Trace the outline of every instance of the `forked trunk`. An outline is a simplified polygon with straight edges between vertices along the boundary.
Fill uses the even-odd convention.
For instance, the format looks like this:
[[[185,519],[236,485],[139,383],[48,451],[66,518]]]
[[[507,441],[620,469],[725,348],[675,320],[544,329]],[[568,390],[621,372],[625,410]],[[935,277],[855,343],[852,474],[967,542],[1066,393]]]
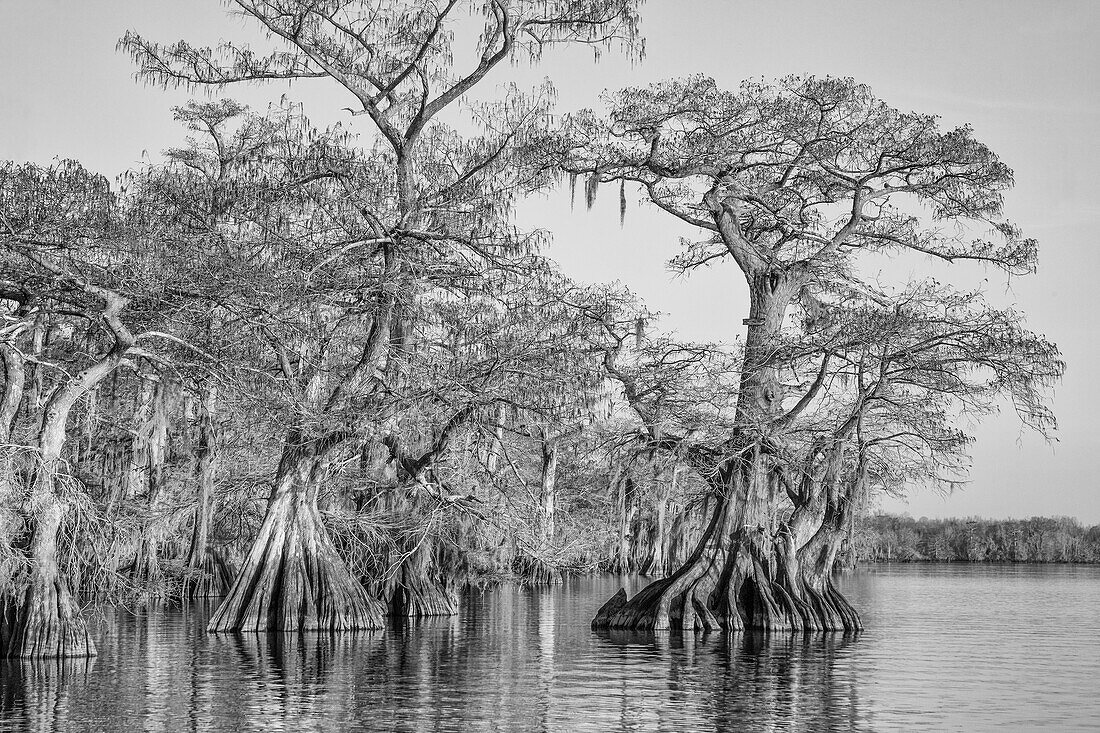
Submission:
[[[293,447],[298,442],[292,435],[284,452],[266,514],[256,540],[228,595],[212,616],[207,629],[213,632],[335,630],[381,628],[385,611],[380,603],[369,596],[338,553],[321,519],[317,504],[317,483],[325,478],[325,459],[310,450]]]

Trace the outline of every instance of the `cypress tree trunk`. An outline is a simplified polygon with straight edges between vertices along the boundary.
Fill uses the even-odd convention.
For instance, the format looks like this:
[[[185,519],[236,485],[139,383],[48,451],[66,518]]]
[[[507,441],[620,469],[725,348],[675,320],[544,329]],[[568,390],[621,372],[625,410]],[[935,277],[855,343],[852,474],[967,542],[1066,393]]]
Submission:
[[[195,472],[197,484],[197,498],[193,531],[184,565],[189,577],[187,593],[190,597],[223,596],[232,584],[232,572],[224,559],[209,548],[209,536],[213,513],[213,495],[218,464],[218,440],[215,428],[215,412],[218,392],[216,384],[210,383],[205,386],[198,422],[199,434],[195,452]]]
[[[134,414],[135,429],[131,437],[128,464],[125,479],[124,499],[132,499],[145,493],[149,487],[149,444],[151,419],[154,412],[155,385],[151,379],[141,378]]]
[[[44,366],[37,361],[44,351],[47,326],[47,315],[41,311],[35,319],[32,331],[31,353],[37,358],[30,365],[29,383],[27,389],[26,409],[28,422],[32,422],[37,418],[44,388]]]
[[[783,391],[771,360],[788,305],[804,280],[781,269],[745,266],[750,292],[750,309],[737,408],[737,430],[722,450],[727,457],[718,467],[699,465],[700,472],[708,477],[714,497],[709,524],[685,563],[666,578],[654,582],[627,601],[618,595],[602,607],[593,621],[594,628],[668,629],[672,627],[780,630],[806,628],[800,587],[789,575],[801,578],[802,555],[796,555],[794,569],[785,572],[777,514],[777,459],[772,448],[781,437],[773,432],[782,407]],[[846,630],[855,629],[847,619],[840,626]]]
[[[22,356],[15,347],[9,344],[0,344],[0,365],[3,369],[4,382],[3,391],[0,395],[0,446],[4,446],[10,442],[15,423],[23,396],[25,387],[25,368]]]
[[[505,406],[501,404],[497,406],[495,413],[495,424],[489,446],[487,450],[485,461],[486,470],[490,476],[495,476],[499,468],[500,459],[503,448],[503,440],[504,422],[506,418]]]
[[[423,499],[437,493],[432,487],[438,480],[432,468],[446,453],[457,432],[474,413],[476,407],[472,402],[455,412],[437,434],[431,445],[425,450],[412,453],[403,446],[398,434],[392,433],[383,439],[397,470],[395,478],[397,485],[384,496],[385,505],[392,516],[411,518],[410,524],[424,530],[404,533],[397,538],[396,557],[387,562],[391,576],[378,585],[391,614],[401,616],[456,615],[458,606],[456,589],[460,567],[446,544],[434,531],[430,518],[434,507]]]
[[[20,605],[16,595],[7,595],[0,632],[0,647],[5,657],[45,658],[95,656],[96,648],[88,633],[86,624],[64,578],[60,574],[58,562],[57,537],[66,508],[54,493],[52,474],[58,467],[44,462],[37,468],[40,476],[34,491],[34,528],[27,553],[30,569],[25,581],[26,589]]]
[[[663,577],[670,572],[669,562],[670,530],[668,515],[670,497],[675,492],[679,465],[674,465],[670,484],[662,480],[662,472],[657,470],[654,477],[656,508],[648,551],[648,557],[640,571],[644,575]]]
[[[213,632],[335,630],[381,628],[384,611],[378,601],[369,597],[337,551],[322,522],[317,503],[318,485],[327,475],[325,451],[316,441],[304,442],[296,429],[288,437],[263,523],[251,550],[226,597],[210,619],[208,630]]]
[[[31,533],[26,551],[27,569],[20,585],[24,588],[21,599],[16,588],[5,589],[3,601],[3,623],[0,629],[0,653],[6,657],[70,657],[93,656],[96,650],[66,580],[59,570],[57,538],[67,508],[59,494],[57,485],[69,414],[76,402],[116,368],[134,343],[134,337],[118,317],[128,301],[115,293],[85,284],[86,291],[103,299],[102,319],[114,337],[114,343],[104,356],[68,380],[54,387],[45,401],[36,443],[37,454],[30,495],[22,510]]]
[[[131,468],[131,476],[144,485],[146,496],[146,513],[134,558],[129,568],[131,576],[140,583],[150,587],[158,581],[161,575],[158,554],[158,538],[155,529],[157,521],[156,515],[166,480],[165,461],[167,448],[169,409],[169,386],[161,379],[155,381],[146,379],[153,384],[149,391],[148,410],[143,410],[145,420],[140,424],[133,454],[144,459],[141,464]]]
[[[38,451],[30,496],[23,510],[32,534],[26,551],[28,568],[22,583],[25,589],[20,600],[14,589],[5,593],[4,625],[0,637],[0,646],[5,657],[75,657],[95,655],[96,651],[66,580],[59,571],[57,538],[67,507],[59,496],[57,484],[62,465],[61,454],[65,441],[68,416],[75,402],[121,361],[126,345],[111,350],[107,357],[81,372],[69,382],[58,386],[46,401],[36,447]]]
[[[555,531],[556,491],[557,468],[561,436],[549,436],[544,433],[539,440],[540,456],[540,487],[536,514],[538,525],[538,547],[532,552],[520,552],[514,557],[512,569],[517,578],[525,582],[542,585],[549,584],[560,584],[564,580],[561,572],[552,561]]]
[[[371,582],[372,590],[382,598],[390,616],[412,618],[455,615],[458,611],[457,578],[452,577],[456,566],[432,528],[422,525],[429,512],[394,474],[394,485],[387,487],[378,499],[387,514],[395,519],[406,520],[411,529],[401,532],[394,540],[394,545],[386,548],[373,575],[378,579]]]
[[[17,512],[19,497],[16,459],[17,447],[12,442],[14,427],[20,408],[25,386],[25,369],[22,354],[11,344],[0,344],[0,364],[3,368],[4,383],[0,399],[0,546],[7,548],[14,546],[20,523]],[[17,573],[18,563],[10,556],[5,556],[6,561],[0,568],[0,591],[7,587]]]
[[[632,530],[637,508],[635,501],[635,490],[633,482],[630,476],[624,476],[617,482],[615,499],[618,516],[617,552],[612,569],[616,572],[625,573],[633,572],[636,568],[633,558],[632,543]]]
[[[864,629],[859,614],[835,586],[833,579],[839,549],[851,530],[854,521],[855,499],[866,479],[866,463],[861,455],[854,480],[847,484],[834,480],[827,484],[822,519],[817,530],[798,551],[798,581],[796,588],[804,593],[804,601],[808,607],[807,628],[826,630],[859,631]]]
[[[552,542],[555,535],[556,482],[559,447],[557,438],[553,438],[542,441],[542,458],[540,484],[540,531],[542,540],[546,543]]]
[[[434,538],[427,537],[409,550],[400,563],[392,583],[388,583],[384,593],[388,601],[388,611],[391,616],[412,618],[455,615],[458,611],[458,598],[455,578],[449,577],[443,569],[449,566],[440,545]]]

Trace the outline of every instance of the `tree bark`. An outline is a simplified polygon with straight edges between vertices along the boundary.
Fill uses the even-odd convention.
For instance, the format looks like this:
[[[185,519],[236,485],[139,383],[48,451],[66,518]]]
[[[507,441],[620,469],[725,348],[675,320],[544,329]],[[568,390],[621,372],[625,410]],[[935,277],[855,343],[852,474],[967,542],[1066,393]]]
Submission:
[[[0,363],[4,370],[3,392],[0,396],[0,541],[3,547],[13,547],[20,532],[21,521],[17,511],[20,499],[19,482],[17,474],[17,446],[12,443],[14,427],[19,411],[25,387],[25,369],[22,354],[10,344],[0,344]],[[0,567],[0,593],[7,587],[18,573],[18,561],[12,556],[6,554],[4,563]]]
[[[66,508],[53,492],[53,473],[57,466],[44,463],[37,468],[41,477],[36,483],[34,502],[34,528],[27,554],[31,569],[25,580],[27,586],[20,605],[15,595],[6,595],[3,622],[0,632],[0,647],[5,657],[45,658],[94,656],[97,652],[77,603],[72,597],[67,583],[60,573],[58,563],[57,538]]]
[[[673,465],[671,483],[665,483],[662,479],[662,471],[656,470],[654,476],[656,507],[650,542],[649,555],[639,572],[644,575],[663,577],[670,571],[669,562],[670,528],[668,518],[669,501],[676,489],[679,466]]]
[[[41,357],[45,348],[45,343],[47,324],[47,317],[45,313],[39,312],[35,319],[32,329],[31,346],[31,352],[37,360],[31,362],[27,390],[26,410],[28,418],[28,422],[32,422],[38,415],[44,389],[44,366],[36,361]]]
[[[384,610],[380,603],[368,595],[337,551],[321,519],[317,504],[318,484],[327,476],[325,455],[316,442],[303,442],[298,431],[292,431],[287,440],[263,523],[250,552],[227,595],[210,620],[208,627],[210,632],[337,630],[381,628]]]
[[[0,395],[0,447],[10,442],[25,388],[25,368],[22,356],[15,347],[9,344],[0,344],[0,359],[4,372],[4,385],[2,395]]]
[[[412,618],[455,615],[458,611],[458,598],[454,579],[441,570],[449,565],[440,555],[441,551],[438,541],[431,537],[426,537],[403,558],[392,582],[383,593],[388,600],[388,611],[391,616]]]

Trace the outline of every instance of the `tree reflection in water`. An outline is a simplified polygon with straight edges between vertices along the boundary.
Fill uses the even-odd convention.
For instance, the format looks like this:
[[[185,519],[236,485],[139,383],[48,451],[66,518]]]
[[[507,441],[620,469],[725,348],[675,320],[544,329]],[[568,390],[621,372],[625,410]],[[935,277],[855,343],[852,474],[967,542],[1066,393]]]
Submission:
[[[875,624],[859,638],[838,635],[593,633],[587,625],[600,604],[630,578],[582,578],[554,587],[504,587],[467,593],[458,616],[397,623],[382,631],[332,635],[209,635],[205,631],[209,608],[158,606],[139,613],[107,612],[94,629],[100,656],[94,659],[0,664],[0,731],[323,731],[602,732],[766,730],[923,730],[1013,728],[1096,729],[1100,706],[1092,691],[1100,671],[1100,642],[1079,630],[1094,628],[1100,601],[1100,568],[918,568],[904,567],[867,572],[853,579],[851,589]],[[1055,623],[1022,631],[1033,607],[1054,597],[1065,611]],[[942,621],[949,607],[954,627]],[[908,608],[903,616],[883,610]]]
[[[585,625],[604,589],[591,590],[589,579],[555,587],[505,588],[467,594],[460,616],[393,622],[386,630],[338,634],[206,634],[207,607],[151,607],[146,613],[109,613],[101,625],[100,659],[8,667],[3,673],[0,730],[285,731],[320,730],[435,731],[645,731],[860,728],[867,721],[858,714],[857,676],[845,655],[859,644],[854,639],[831,635],[712,634],[708,636],[628,632],[592,633]]]
[[[58,659],[52,658],[28,660],[16,659],[0,659],[0,730],[13,729],[45,733],[61,729],[69,707],[70,690],[82,686],[95,667],[96,657]]]
[[[790,633],[742,632],[690,633],[617,630],[594,631],[603,643],[623,650],[627,660],[641,653],[649,657],[647,685],[639,686],[632,676],[622,675],[618,719],[606,721],[608,729],[675,731],[693,720],[716,730],[817,730],[866,728],[869,722],[860,712],[856,669],[837,662],[858,643],[858,635],[839,633]]]

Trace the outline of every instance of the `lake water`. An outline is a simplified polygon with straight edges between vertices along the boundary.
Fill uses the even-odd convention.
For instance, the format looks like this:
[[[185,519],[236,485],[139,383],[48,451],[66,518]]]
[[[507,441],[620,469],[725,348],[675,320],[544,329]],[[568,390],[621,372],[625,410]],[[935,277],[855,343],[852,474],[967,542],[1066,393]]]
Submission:
[[[1100,730],[1100,566],[871,566],[843,577],[844,590],[863,613],[867,630],[858,637],[742,634],[680,635],[595,634],[588,629],[591,615],[624,582],[614,577],[582,578],[554,588],[500,588],[469,595],[459,616],[347,636],[209,636],[203,630],[210,609],[197,606],[136,615],[114,612],[100,621],[100,656],[90,663],[9,664],[0,671],[0,731],[575,731],[1072,730]],[[626,579],[631,594],[645,581]]]

